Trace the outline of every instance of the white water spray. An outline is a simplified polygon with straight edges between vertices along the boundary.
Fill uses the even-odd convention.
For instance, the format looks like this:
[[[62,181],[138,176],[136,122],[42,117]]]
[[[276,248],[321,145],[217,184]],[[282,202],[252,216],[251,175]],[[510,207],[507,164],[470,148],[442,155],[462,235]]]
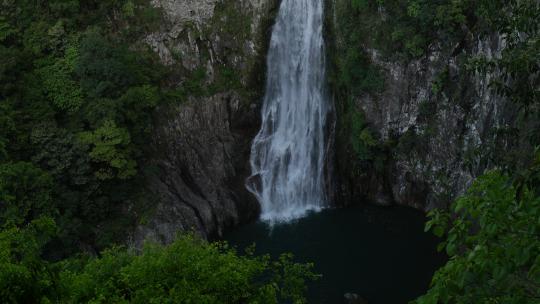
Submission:
[[[248,189],[256,195],[261,204],[262,211],[261,220],[272,223],[289,221],[303,216],[310,211],[318,211],[327,205],[327,197],[325,189],[325,167],[328,141],[325,129],[328,115],[331,109],[329,101],[325,93],[325,75],[324,43],[322,34],[323,20],[323,0],[282,0],[278,17],[274,26],[267,61],[268,71],[265,96],[262,111],[262,127],[252,144],[251,161],[252,175],[247,182]]]

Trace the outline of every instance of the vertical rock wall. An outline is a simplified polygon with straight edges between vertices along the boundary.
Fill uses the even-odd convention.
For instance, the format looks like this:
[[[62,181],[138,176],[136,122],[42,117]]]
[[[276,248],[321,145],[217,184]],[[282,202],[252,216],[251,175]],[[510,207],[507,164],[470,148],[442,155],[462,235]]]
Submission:
[[[466,190],[475,178],[500,164],[501,154],[524,143],[517,136],[509,134],[515,127],[517,120],[517,107],[495,94],[489,86],[492,75],[483,76],[465,69],[467,58],[478,56],[497,57],[504,48],[504,39],[496,33],[485,35],[469,32],[460,43],[452,48],[438,44],[431,45],[425,56],[415,60],[393,60],[381,55],[381,51],[366,45],[360,47],[369,57],[370,64],[380,70],[384,79],[384,87],[380,92],[349,94],[334,92],[338,109],[344,109],[346,103],[352,103],[354,110],[362,113],[369,127],[376,135],[380,153],[386,153],[383,166],[376,169],[372,166],[357,166],[358,158],[347,143],[351,135],[345,120],[346,112],[338,110],[338,122],[336,154],[337,173],[339,178],[338,200],[345,204],[361,199],[380,204],[397,204],[410,206],[423,210],[445,207]],[[346,52],[343,42],[344,29],[340,29],[338,20],[343,17],[335,13],[327,18],[333,53],[328,55],[335,59]],[[328,0],[328,7],[334,8],[346,0]],[[379,10],[380,18],[391,18]],[[517,149],[525,151],[530,148],[525,145]],[[352,167],[361,172],[351,172]]]
[[[435,46],[425,58],[406,63],[385,62],[378,57],[376,50],[369,50],[373,62],[382,68],[385,73],[385,88],[379,96],[359,96],[354,102],[365,113],[368,120],[379,133],[381,141],[386,141],[392,137],[401,141],[397,148],[392,150],[387,177],[393,200],[398,204],[413,206],[420,209],[430,209],[447,205],[457,196],[466,190],[474,178],[480,175],[486,170],[496,166],[490,160],[490,149],[505,149],[505,146],[495,146],[497,128],[511,125],[515,113],[507,101],[495,95],[488,87],[489,79],[475,75],[469,75],[463,68],[457,57],[443,53]],[[502,50],[502,41],[498,35],[483,39],[473,36],[468,43],[466,52],[475,56],[497,54]],[[448,78],[439,92],[433,88],[434,84],[443,72]],[[410,146],[404,143],[407,136],[411,137]]]
[[[134,235],[134,241],[137,245],[147,238],[163,242],[171,242],[179,231],[194,231],[206,237],[219,236],[228,228],[256,217],[259,212],[258,202],[245,190],[244,179],[249,173],[249,159],[250,143],[259,128],[259,106],[264,80],[264,65],[269,30],[277,5],[275,0],[154,0],[152,5],[162,8],[165,16],[161,30],[148,36],[145,41],[157,52],[164,63],[177,71],[175,85],[181,88],[192,88],[182,100],[174,101],[159,110],[156,118],[158,122],[151,144],[154,154],[153,163],[157,170],[148,174],[148,185],[155,198],[154,210],[137,229]]]

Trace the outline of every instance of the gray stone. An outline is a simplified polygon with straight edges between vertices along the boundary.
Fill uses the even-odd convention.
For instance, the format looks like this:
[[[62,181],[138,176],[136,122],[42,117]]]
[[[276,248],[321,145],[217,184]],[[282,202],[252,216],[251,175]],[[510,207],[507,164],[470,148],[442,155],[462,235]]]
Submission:
[[[367,304],[368,302],[364,299],[358,295],[354,293],[346,293],[344,296],[344,303],[347,304]]]
[[[151,162],[157,172],[149,173],[147,186],[155,197],[152,213],[144,223],[138,226],[132,236],[134,246],[140,246],[144,240],[149,239],[165,243],[172,242],[179,232],[192,231],[204,237],[221,236],[226,229],[255,218],[259,212],[259,206],[255,198],[244,188],[244,182],[249,174],[249,163],[250,144],[259,127],[259,98],[226,88],[212,96],[190,97],[188,102],[174,102],[157,110],[157,123],[149,146],[154,150]],[[226,66],[239,76],[246,90],[253,90],[253,86],[263,87],[259,80],[250,79],[257,69],[261,69],[257,64],[264,60],[267,31],[265,27],[277,0],[153,0],[153,5],[164,9],[165,17],[160,30],[147,36],[145,41],[160,57],[163,63],[179,69],[179,86],[186,80],[192,70],[206,69],[205,85],[213,81],[217,70]],[[214,24],[227,24],[230,11],[251,22],[251,27],[246,34],[239,37],[223,37],[223,28]],[[218,11],[227,5],[235,7],[224,12]]]
[[[173,240],[179,231],[193,231],[203,236],[221,236],[226,229],[257,216],[259,211],[258,203],[244,188],[244,179],[248,176],[249,138],[255,133],[257,124],[253,122],[238,126],[230,121],[236,117],[255,115],[240,107],[239,97],[233,93],[224,93],[207,98],[195,99],[187,105],[183,105],[160,119],[159,129],[155,133],[152,144],[155,149],[154,165],[159,169],[157,173],[150,176],[150,187],[156,195],[157,209],[149,223],[138,228],[135,241],[137,245],[147,238],[167,243]]]
[[[383,172],[363,172],[362,177],[340,181],[339,196],[348,203],[363,197],[372,202],[386,205],[390,202],[426,210],[448,206],[456,197],[464,193],[475,178],[496,166],[490,153],[507,149],[514,139],[510,138],[501,143],[496,141],[496,130],[501,127],[511,126],[515,123],[516,106],[494,93],[488,85],[493,75],[482,76],[464,71],[462,56],[440,45],[432,45],[426,57],[406,62],[384,58],[377,49],[365,49],[374,64],[380,67],[385,76],[385,88],[381,93],[356,96],[354,102],[356,108],[365,113],[367,122],[379,136],[381,143],[390,140],[397,141],[413,129],[422,140],[412,151],[391,150],[389,160]],[[485,38],[471,33],[464,38],[462,51],[470,56],[498,57],[504,48],[504,39],[496,32]],[[348,176],[352,154],[345,146],[337,146],[339,176]],[[432,84],[446,68],[450,85],[441,94],[432,90]],[[422,117],[422,106],[430,105],[428,117],[431,121],[426,123],[426,117]],[[338,28],[335,40],[340,41]]]

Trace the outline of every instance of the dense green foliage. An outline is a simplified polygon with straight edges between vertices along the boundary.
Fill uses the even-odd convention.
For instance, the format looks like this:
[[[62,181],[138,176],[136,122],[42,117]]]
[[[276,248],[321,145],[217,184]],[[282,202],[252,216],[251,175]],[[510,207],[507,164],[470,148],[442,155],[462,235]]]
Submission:
[[[540,174],[540,153],[534,171],[531,172],[530,180],[513,183],[511,178],[497,171],[489,173],[478,179],[465,195],[458,199],[452,209],[452,213],[436,210],[431,212],[431,220],[426,227],[442,237],[447,231],[446,241],[441,244],[441,248],[445,248],[451,260],[434,275],[431,290],[416,302],[420,304],[456,303],[538,303],[540,296],[540,191],[538,185]]]
[[[532,43],[527,46],[529,54],[535,56],[533,49],[537,43],[536,39],[524,35],[518,37],[517,32],[530,34],[537,31],[538,8],[535,0],[517,0],[504,1],[494,0],[437,0],[433,1],[421,0],[352,0],[342,7],[338,7],[345,19],[339,20],[349,32],[357,38],[359,43],[375,48],[383,52],[385,56],[391,56],[404,59],[417,58],[426,54],[428,50],[439,50],[457,55],[462,49],[464,40],[472,33],[492,33],[496,31],[508,35],[510,44],[520,43],[527,39]],[[387,17],[381,18],[382,14]]]
[[[167,82],[174,72],[163,67],[142,40],[144,34],[155,28],[161,18],[160,11],[150,6],[147,0],[119,0],[102,1],[56,0],[51,1],[7,0],[0,3],[0,160],[0,303],[304,303],[305,281],[316,279],[310,265],[294,264],[289,254],[272,261],[268,256],[239,255],[225,244],[211,244],[190,236],[181,237],[169,246],[147,243],[141,252],[121,247],[110,247],[124,240],[129,229],[139,221],[147,198],[143,185],[148,155],[147,143],[152,130],[154,109],[166,100],[184,100],[188,96],[208,95],[227,89],[242,89],[237,74],[224,67],[216,71],[214,82],[207,86],[205,69],[193,70],[180,88],[168,89]],[[249,28],[249,23],[236,12],[233,27]],[[234,30],[228,27],[224,31],[233,34]]]
[[[101,258],[90,260],[81,269],[65,270],[60,274],[61,288],[66,291],[67,303],[242,303],[281,303],[286,300],[295,303],[305,303],[304,294],[306,280],[311,280],[317,277],[310,272],[311,265],[293,264],[290,256],[284,255],[274,262],[267,257],[239,256],[224,244],[208,244],[189,237],[179,239],[168,247],[164,247],[154,244],[148,244],[138,256],[123,249],[114,249],[104,252]]]
[[[146,47],[137,43],[143,33],[152,28],[161,15],[143,0],[107,1],[24,1],[3,1],[0,5],[0,122],[0,225],[5,228],[21,227],[45,215],[55,219],[61,232],[56,241],[62,251],[53,254],[64,255],[78,251],[78,243],[101,248],[122,235],[115,233],[136,220],[120,213],[127,203],[133,204],[142,197],[139,172],[144,170],[145,146],[152,127],[152,111],[163,99],[161,83],[166,76],[166,71]],[[118,216],[126,219],[118,222]]]
[[[51,298],[54,294],[52,291],[55,287],[56,276],[52,270],[51,265],[41,258],[43,248],[46,244],[56,232],[54,222],[49,218],[44,217],[33,221],[23,229],[14,227],[0,231],[0,301],[3,303],[51,303],[46,300]]]
[[[45,245],[55,233],[57,228],[51,218],[39,218],[24,228],[10,228],[0,232],[0,299],[1,303],[270,303],[305,303],[304,295],[306,282],[318,278],[311,271],[312,265],[293,263],[291,255],[283,255],[277,260],[271,260],[268,256],[256,257],[249,253],[241,256],[224,244],[211,244],[190,236],[179,237],[172,245],[166,247],[148,242],[140,253],[123,248],[115,248],[104,251],[99,257],[90,257],[84,256],[55,263],[44,261],[41,257]]]

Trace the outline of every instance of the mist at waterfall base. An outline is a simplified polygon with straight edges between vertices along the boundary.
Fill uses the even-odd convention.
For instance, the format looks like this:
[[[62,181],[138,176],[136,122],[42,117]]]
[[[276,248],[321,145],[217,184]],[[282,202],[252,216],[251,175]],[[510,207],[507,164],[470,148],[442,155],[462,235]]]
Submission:
[[[256,244],[256,254],[269,254],[275,257],[284,252],[293,252],[296,262],[313,262],[317,273],[322,274],[322,278],[309,285],[308,303],[344,304],[344,293],[355,293],[367,300],[368,304],[402,304],[414,299],[426,292],[434,272],[446,262],[446,256],[436,251],[438,240],[430,233],[424,233],[425,218],[423,214],[411,209],[399,207],[384,208],[366,205],[340,209],[328,209],[291,222],[272,226],[260,221],[237,229],[226,235],[226,240],[241,252],[250,245]]]

